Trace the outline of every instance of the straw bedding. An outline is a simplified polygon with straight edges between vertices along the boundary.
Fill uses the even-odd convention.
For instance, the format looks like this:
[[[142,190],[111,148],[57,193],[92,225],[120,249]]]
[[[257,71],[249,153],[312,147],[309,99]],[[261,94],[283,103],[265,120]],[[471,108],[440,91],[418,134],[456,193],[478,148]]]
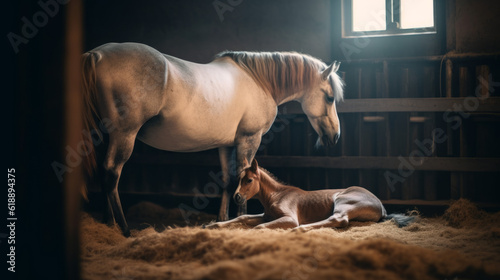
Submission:
[[[293,279],[301,280],[308,279],[500,279],[500,213],[485,213],[463,198],[452,204],[443,216],[435,218],[421,218],[406,228],[399,228],[390,221],[379,223],[353,223],[346,229],[320,229],[307,232],[297,232],[290,230],[259,230],[240,228],[208,230],[199,226],[185,227],[168,227],[174,224],[183,225],[184,221],[178,209],[167,210],[157,205],[145,202],[131,208],[127,217],[132,226],[134,221],[150,223],[141,230],[133,230],[131,238],[124,238],[117,228],[112,228],[98,222],[90,215],[83,213],[81,228],[82,279],[115,279],[119,280],[142,279]],[[198,218],[198,224],[210,222],[215,216],[201,214]]]

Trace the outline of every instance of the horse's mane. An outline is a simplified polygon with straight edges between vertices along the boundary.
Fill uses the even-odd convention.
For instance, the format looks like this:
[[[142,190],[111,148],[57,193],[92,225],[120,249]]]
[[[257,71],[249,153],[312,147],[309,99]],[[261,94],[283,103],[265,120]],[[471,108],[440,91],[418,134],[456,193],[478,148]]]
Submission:
[[[217,55],[216,58],[229,57],[234,61],[255,80],[258,85],[262,88],[276,100],[280,100],[288,93],[296,92],[310,87],[320,82],[321,77],[320,72],[326,69],[327,65],[320,60],[311,56],[294,52],[254,52],[232,51],[225,51]],[[336,100],[342,99],[342,91],[343,84],[337,74],[330,76]]]

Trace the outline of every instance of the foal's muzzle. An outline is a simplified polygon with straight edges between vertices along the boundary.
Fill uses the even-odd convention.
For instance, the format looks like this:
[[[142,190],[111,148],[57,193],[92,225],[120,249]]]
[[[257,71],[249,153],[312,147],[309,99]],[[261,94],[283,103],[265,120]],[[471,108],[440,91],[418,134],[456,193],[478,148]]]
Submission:
[[[234,200],[236,204],[240,205],[244,204],[245,200],[245,199],[240,193],[236,193],[234,196]]]

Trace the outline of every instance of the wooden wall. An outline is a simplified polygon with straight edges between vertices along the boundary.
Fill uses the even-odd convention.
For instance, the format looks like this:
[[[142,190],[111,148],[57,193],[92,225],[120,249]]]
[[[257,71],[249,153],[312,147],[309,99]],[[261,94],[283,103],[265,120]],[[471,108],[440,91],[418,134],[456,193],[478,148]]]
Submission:
[[[231,1],[225,0],[213,1],[186,0],[180,1],[146,0],[140,2],[112,0],[108,1],[88,0],[85,4],[85,20],[86,26],[85,49],[89,50],[102,44],[110,42],[124,42],[131,41],[144,43],[156,48],[164,53],[194,62],[205,63],[211,61],[216,53],[226,50],[266,51],[287,51],[292,50],[306,53],[327,61],[331,60],[331,49],[332,29],[330,0],[318,0],[313,2],[293,0],[257,1],[239,0]],[[227,5],[225,10],[221,5]]]
[[[140,41],[157,47],[160,51],[198,62],[208,62],[214,54],[225,49],[252,50],[292,50],[305,52],[329,62],[339,59],[342,63],[340,70],[346,82],[346,101],[338,105],[342,131],[341,139],[335,147],[315,149],[316,134],[297,105],[284,105],[271,131],[263,137],[263,144],[257,155],[259,162],[284,181],[308,189],[335,188],[360,185],[370,189],[386,203],[411,207],[415,205],[447,205],[450,200],[465,197],[486,206],[498,205],[499,186],[495,178],[500,170],[499,99],[498,32],[477,30],[491,29],[490,23],[499,21],[486,13],[488,21],[479,18],[480,12],[499,5],[494,1],[482,1],[472,6],[466,1],[437,1],[438,31],[437,35],[403,36],[386,39],[371,39],[366,45],[351,39],[341,39],[340,1],[320,1],[305,4],[301,1],[243,1],[220,21],[212,5],[189,2],[174,5],[158,3],[158,11],[150,13],[131,4],[121,6],[119,14],[108,17],[112,5],[90,0],[87,4],[87,49],[109,41]],[[219,169],[217,151],[186,154],[159,151],[137,142],[132,158],[125,166],[120,187],[122,194],[168,194],[178,197],[202,196],[217,200],[219,195],[210,188],[217,184]],[[125,25],[115,25],[114,20],[122,22],[122,17],[134,19]],[[357,47],[352,55],[346,55],[345,45]],[[468,9],[477,16],[470,18],[463,11]],[[394,185],[387,180],[388,175],[398,180]],[[423,142],[429,153],[417,144]],[[424,159],[418,156],[424,151]]]

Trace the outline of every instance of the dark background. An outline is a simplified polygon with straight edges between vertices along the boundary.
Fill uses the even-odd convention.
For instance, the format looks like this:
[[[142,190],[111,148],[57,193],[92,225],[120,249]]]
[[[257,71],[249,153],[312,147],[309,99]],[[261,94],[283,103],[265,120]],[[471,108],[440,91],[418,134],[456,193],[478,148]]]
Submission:
[[[499,2],[494,0],[471,1],[461,0],[437,1],[437,34],[371,39],[369,45],[348,59],[340,49],[341,44],[356,44],[355,39],[341,39],[341,16],[340,1],[243,1],[219,17],[211,1],[87,1],[71,0],[68,5],[59,5],[60,11],[48,21],[27,44],[21,44],[16,55],[6,36],[10,32],[21,34],[23,17],[30,18],[42,8],[34,1],[9,1],[2,10],[3,52],[3,96],[5,128],[4,168],[16,167],[16,203],[18,219],[16,230],[16,278],[21,279],[51,278],[56,279],[76,279],[78,274],[78,212],[82,206],[93,211],[98,203],[95,191],[91,189],[89,203],[79,203],[76,185],[82,181],[80,169],[75,168],[62,183],[58,181],[51,166],[54,161],[64,162],[66,155],[65,146],[75,144],[80,125],[70,121],[80,109],[70,101],[76,98],[70,88],[79,64],[67,62],[78,58],[78,54],[108,42],[136,41],[150,45],[162,52],[187,60],[203,63],[209,62],[216,53],[225,50],[299,51],[319,58],[326,62],[342,61],[341,71],[347,83],[346,99],[430,97],[460,98],[472,95],[479,75],[492,75],[494,81],[499,81],[498,56],[487,56],[500,50],[500,35]],[[450,171],[443,167],[433,170],[418,170],[392,193],[381,178],[385,168],[351,168],[306,167],[281,167],[274,163],[279,157],[300,156],[305,163],[311,157],[348,157],[345,162],[351,162],[354,157],[371,156],[379,158],[405,156],[413,149],[413,140],[428,138],[429,128],[439,127],[450,133],[450,141],[438,147],[432,157],[495,159],[500,157],[498,111],[476,113],[464,122],[463,129],[452,131],[441,121],[443,112],[340,113],[343,135],[337,146],[326,150],[314,150],[315,134],[300,111],[290,110],[276,124],[286,124],[259,153],[257,157],[272,156],[267,160],[270,170],[282,180],[308,189],[354,185],[366,186],[395,209],[408,209],[420,202],[420,207],[443,206],[451,199],[468,198],[489,209],[498,207],[498,171]],[[191,156],[158,151],[138,143],[132,159],[125,167],[120,189],[125,208],[143,199],[152,200],[166,207],[176,207],[181,203],[192,204],[194,190],[201,190],[210,181],[209,172],[219,172],[216,154],[210,151],[193,155],[205,160],[202,165]],[[450,52],[474,54],[477,58],[452,62],[449,88],[442,59],[420,59],[424,57],[445,55]],[[204,211],[217,212],[218,196],[213,196]],[[383,123],[375,124],[364,121],[373,115],[385,117]],[[409,121],[412,116],[428,117],[430,121],[422,124]],[[1,255],[5,258],[7,244],[1,239]],[[257,211],[260,205],[251,201],[249,211]],[[497,87],[489,99],[493,102],[499,91]],[[387,77],[388,83],[380,84],[382,77]],[[416,60],[391,60],[402,57]],[[2,275],[7,268],[2,260]]]

